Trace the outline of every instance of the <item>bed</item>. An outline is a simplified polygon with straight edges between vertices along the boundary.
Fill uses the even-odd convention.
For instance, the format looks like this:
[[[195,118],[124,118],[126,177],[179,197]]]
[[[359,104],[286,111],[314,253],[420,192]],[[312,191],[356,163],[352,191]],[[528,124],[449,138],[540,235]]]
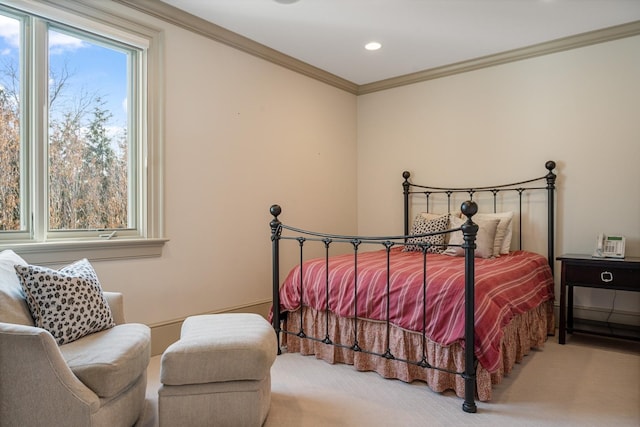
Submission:
[[[546,174],[537,178],[504,185],[456,188],[434,187],[412,183],[410,172],[403,172],[403,234],[394,236],[349,236],[315,232],[286,225],[280,221],[282,207],[274,205],[270,207],[273,280],[273,300],[271,320],[278,337],[279,355],[282,350],[315,356],[331,363],[347,363],[362,371],[376,371],[382,376],[410,382],[421,379],[435,392],[452,390],[463,399],[462,409],[467,412],[477,412],[476,400],[491,400],[491,390],[532,348],[541,347],[549,335],[554,333],[553,302],[555,162],[547,161]],[[534,227],[534,240],[547,239],[546,255],[523,249],[524,221],[531,221],[531,211],[522,206],[543,203],[546,237]],[[285,250],[296,258],[295,265],[281,276],[282,254]],[[458,210],[453,207],[460,196],[465,199]],[[478,209],[481,202],[489,205],[489,211]],[[501,211],[505,204],[513,210]]]

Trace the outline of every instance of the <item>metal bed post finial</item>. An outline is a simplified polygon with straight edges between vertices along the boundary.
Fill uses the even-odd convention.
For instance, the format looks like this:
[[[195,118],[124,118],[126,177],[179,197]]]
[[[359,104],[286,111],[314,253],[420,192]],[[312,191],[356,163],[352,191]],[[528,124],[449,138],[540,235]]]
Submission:
[[[280,222],[277,217],[281,214],[282,210],[280,206],[276,204],[275,204],[271,206],[269,211],[274,218],[273,219],[270,223],[272,234],[274,233],[276,228],[278,228]]]
[[[272,289],[273,291],[272,322],[276,335],[277,341],[277,354],[280,355],[282,353],[280,345],[280,334],[281,330],[280,315],[280,300],[279,285],[280,281],[279,276],[279,243],[282,230],[281,223],[278,218],[282,211],[281,207],[278,205],[272,205],[269,210],[273,218],[270,222],[272,249]]]

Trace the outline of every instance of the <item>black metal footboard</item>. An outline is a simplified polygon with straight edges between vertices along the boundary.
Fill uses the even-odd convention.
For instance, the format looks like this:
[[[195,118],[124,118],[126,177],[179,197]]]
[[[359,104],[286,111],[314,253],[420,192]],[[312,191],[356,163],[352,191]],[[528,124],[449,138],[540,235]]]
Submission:
[[[428,369],[435,369],[461,376],[464,380],[464,402],[462,406],[465,412],[477,412],[475,400],[477,363],[474,351],[475,302],[474,298],[476,237],[479,228],[471,218],[478,212],[477,199],[484,197],[493,205],[493,212],[497,212],[498,205],[504,196],[515,195],[519,237],[518,248],[522,249],[523,196],[532,191],[546,191],[547,247],[547,259],[552,272],[554,267],[555,229],[554,231],[556,176],[554,172],[556,163],[548,160],[545,164],[547,172],[544,176],[504,185],[456,188],[447,188],[417,185],[409,181],[410,172],[403,172],[404,214],[404,234],[400,236],[372,237],[335,235],[312,232],[284,225],[278,218],[282,211],[279,205],[271,205],[270,212],[274,218],[270,222],[272,246],[273,296],[272,322],[278,338],[278,353],[281,354],[280,341],[282,334],[290,334],[298,337],[398,361],[419,366]],[[426,316],[422,320],[422,360],[404,360],[393,354],[390,343],[389,296],[389,255],[393,246],[406,245],[408,237],[425,237],[443,233],[431,233],[409,236],[410,214],[410,198],[415,197],[426,202],[426,211],[430,211],[430,204],[435,196],[444,197],[447,212],[451,212],[451,204],[455,202],[456,194],[468,200],[461,204],[461,210],[468,220],[458,229],[446,230],[445,234],[462,230],[464,240],[460,247],[464,248],[465,290],[465,343],[472,343],[464,346],[465,364],[463,372],[455,372],[430,365],[426,359]],[[306,243],[315,241],[324,246],[327,276],[328,272],[329,247],[340,243],[350,245],[354,260],[354,273],[356,284],[354,297],[355,301],[353,317],[354,327],[354,338],[347,344],[335,342],[329,334],[328,317],[329,308],[327,299],[325,330],[324,336],[316,337],[308,335],[301,320],[297,332],[283,330],[282,325],[286,313],[281,312],[280,295],[280,244],[283,239],[297,241],[300,257],[299,264],[301,269],[304,260],[303,253]],[[361,347],[358,339],[357,284],[358,254],[365,245],[377,245],[387,252],[386,349],[380,353]],[[428,270],[426,254],[431,245],[427,243],[418,243],[423,255],[422,275],[423,279],[423,304],[426,304],[426,287]],[[301,308],[305,301],[300,301]]]
[[[467,412],[476,412],[475,396],[476,386],[476,362],[474,352],[474,285],[475,281],[474,260],[475,242],[479,226],[472,221],[472,217],[479,209],[474,201],[467,201],[461,204],[461,211],[467,218],[466,222],[459,228],[448,230],[444,233],[462,231],[465,242],[458,246],[463,247],[465,258],[465,342],[473,344],[465,346],[465,365],[462,372],[452,371],[429,364],[426,358],[426,287],[428,272],[426,251],[433,245],[429,243],[412,243],[420,248],[422,255],[423,304],[422,335],[422,360],[410,360],[399,358],[393,354],[390,341],[390,305],[389,278],[391,273],[389,259],[392,246],[406,245],[408,237],[425,237],[443,233],[428,233],[417,235],[410,235],[376,237],[334,235],[308,231],[285,225],[278,218],[282,211],[279,205],[271,205],[270,212],[274,218],[270,221],[272,246],[273,294],[272,322],[278,338],[278,354],[281,354],[280,341],[281,334],[291,334],[299,337],[349,349],[355,352],[360,352],[415,365],[428,369],[435,369],[462,376],[465,382],[465,394],[463,410]],[[280,310],[280,240],[292,240],[298,242],[301,269],[304,259],[303,253],[306,242],[319,242],[324,245],[326,268],[326,290],[327,294],[325,311],[327,312],[324,336],[319,337],[309,336],[301,320],[298,331],[293,332],[282,329],[283,314]],[[358,256],[360,248],[365,245],[378,246],[386,251],[387,261],[386,321],[386,349],[380,353],[361,347],[358,338]],[[335,342],[329,334],[328,316],[329,308],[329,272],[328,263],[330,246],[340,243],[350,245],[354,255],[354,314],[352,318],[354,325],[353,341],[347,344]],[[304,306],[304,300],[299,305]],[[301,279],[300,286],[304,286]]]

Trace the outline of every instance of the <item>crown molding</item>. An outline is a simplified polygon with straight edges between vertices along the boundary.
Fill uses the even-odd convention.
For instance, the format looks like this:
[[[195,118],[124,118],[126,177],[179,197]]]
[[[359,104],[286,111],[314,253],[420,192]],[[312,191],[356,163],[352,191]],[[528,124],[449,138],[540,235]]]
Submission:
[[[157,0],[112,0],[116,3],[119,3],[159,19],[229,46],[296,72],[320,81],[353,94],[357,94],[358,85],[354,83],[268,47],[217,25]]]
[[[540,56],[587,46],[633,36],[640,34],[640,21],[635,21],[630,23],[589,32],[550,41],[542,43],[456,63],[362,85],[358,87],[357,95],[361,95],[448,76]]]
[[[289,56],[245,37],[157,0],[113,0],[113,1],[219,42],[304,75],[356,95],[361,95],[444,77],[521,60],[615,40],[640,34],[640,21],[633,22],[580,34],[508,51],[404,75],[366,84],[359,85]]]

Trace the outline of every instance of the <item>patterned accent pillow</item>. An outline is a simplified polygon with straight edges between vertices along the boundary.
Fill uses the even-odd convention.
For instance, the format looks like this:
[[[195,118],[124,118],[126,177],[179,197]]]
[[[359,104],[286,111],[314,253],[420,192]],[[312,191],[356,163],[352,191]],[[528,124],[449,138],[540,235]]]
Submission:
[[[417,235],[436,232],[441,232],[448,229],[449,219],[449,214],[442,215],[433,219],[426,219],[423,215],[419,214],[416,217],[412,226],[411,235]],[[444,250],[445,238],[445,234],[438,234],[438,235],[419,237],[412,237],[407,239],[407,244],[404,249],[404,251],[422,251],[422,247],[416,244],[419,243],[429,243],[435,246],[429,246],[426,251],[428,253],[442,253]]]
[[[35,326],[45,329],[51,333],[59,345],[65,344],[76,340],[84,336],[115,326],[111,310],[104,296],[95,271],[87,259],[83,259],[58,270],[37,266],[30,265],[24,266],[18,265],[14,267],[20,279]]]

